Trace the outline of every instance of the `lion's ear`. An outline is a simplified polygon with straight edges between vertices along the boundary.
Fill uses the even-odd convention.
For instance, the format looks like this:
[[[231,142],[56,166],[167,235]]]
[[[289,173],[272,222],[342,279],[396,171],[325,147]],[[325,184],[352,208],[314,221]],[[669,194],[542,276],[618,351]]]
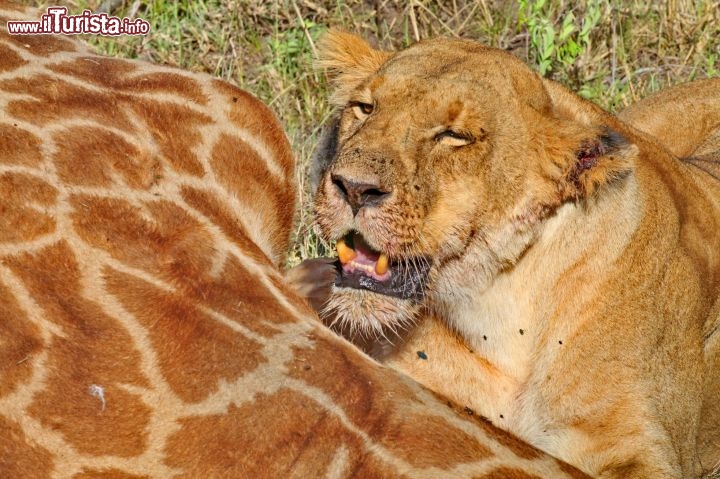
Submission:
[[[540,114],[552,116],[551,121],[543,121],[546,153],[551,161],[546,163],[551,176],[557,180],[561,194],[564,199],[589,197],[604,185],[611,185],[625,177],[632,171],[639,149],[617,130],[623,129],[620,123],[597,105],[579,97],[558,83],[543,78],[543,84],[550,101],[547,109]]]
[[[321,39],[318,44],[318,57],[316,61],[316,67],[325,69],[336,90],[332,98],[334,104],[345,104],[348,94],[370,75],[378,71],[393,53],[374,49],[363,39],[355,35],[340,30],[330,29]]]
[[[608,127],[601,127],[598,132],[576,142],[562,168],[562,175],[559,180],[559,189],[563,197],[567,199],[587,198],[593,195],[604,186],[610,186],[628,176],[633,169],[638,149],[618,132]]]

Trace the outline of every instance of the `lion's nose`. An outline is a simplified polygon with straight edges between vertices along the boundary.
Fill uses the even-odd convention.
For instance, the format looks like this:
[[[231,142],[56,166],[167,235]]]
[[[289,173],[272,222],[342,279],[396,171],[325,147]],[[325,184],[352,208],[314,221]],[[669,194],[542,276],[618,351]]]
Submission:
[[[340,194],[347,202],[351,207],[353,214],[357,214],[360,208],[367,206],[378,206],[390,193],[390,191],[381,187],[378,182],[357,181],[334,173],[331,177],[332,182],[337,188]]]

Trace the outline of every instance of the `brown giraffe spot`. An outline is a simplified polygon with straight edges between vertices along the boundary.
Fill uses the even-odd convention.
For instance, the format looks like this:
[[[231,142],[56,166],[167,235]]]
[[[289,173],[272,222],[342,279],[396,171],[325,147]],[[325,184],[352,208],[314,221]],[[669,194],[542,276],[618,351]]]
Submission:
[[[132,474],[115,469],[103,469],[101,470],[88,470],[78,474],[73,475],[71,479],[146,479],[150,477],[146,475],[140,476]]]
[[[270,173],[267,164],[257,152],[240,139],[223,133],[213,147],[211,158],[211,164],[219,182],[240,199],[242,203],[260,210],[269,231],[267,236],[273,244],[274,251],[284,251],[288,241],[287,233],[291,228],[294,217],[295,189],[288,177],[280,178]]]
[[[77,126],[54,133],[54,140],[58,148],[54,158],[60,180],[68,184],[90,186],[109,186],[114,180],[114,175],[118,175],[131,188],[145,190],[156,183],[160,170],[159,162],[145,149],[139,149],[114,132],[98,127]]]
[[[542,453],[533,447],[509,433],[495,426],[487,419],[481,416],[473,415],[474,422],[481,427],[492,442],[500,444],[509,449],[517,456],[524,459],[532,460],[542,457]],[[462,408],[450,402],[449,406],[459,413],[466,412],[465,408]],[[439,400],[444,402],[445,398],[438,394],[433,393]]]
[[[11,3],[3,3],[3,10],[6,10],[22,12],[26,12],[27,8],[23,5]],[[0,21],[5,22],[9,20],[20,20],[23,18],[17,17],[7,18],[1,15],[0,16]]]
[[[469,463],[482,459],[490,458],[494,455],[491,450],[463,431],[448,424],[445,418],[430,416],[419,406],[418,413],[399,416],[395,414],[389,414],[376,423],[376,429],[370,431],[383,446],[407,461],[421,467],[451,467],[458,464]]]
[[[28,63],[28,62],[13,50],[0,42],[0,58],[2,58],[2,62],[0,62],[0,72],[12,71]]]
[[[174,96],[180,99],[188,99],[193,102],[202,105],[207,104],[207,99],[196,79],[184,75],[181,71],[155,72],[147,73],[137,72],[138,63],[117,59],[103,58],[94,56],[79,58],[53,66],[50,70],[60,73],[77,77],[89,83],[99,85],[105,88],[122,90],[143,93],[160,93]]]
[[[521,440],[507,432],[500,429],[494,426],[485,418],[478,418],[478,423],[482,425],[490,439],[491,440],[500,444],[512,451],[517,456],[527,460],[537,459],[543,455],[538,450]]]
[[[222,199],[217,197],[214,193],[189,186],[183,186],[181,190],[181,195],[188,205],[196,209],[221,228],[229,240],[237,244],[244,254],[256,261],[272,263],[271,259],[266,256],[260,249],[250,238],[247,232],[238,218],[236,212],[229,209],[227,202]],[[284,235],[287,245],[289,238]]]
[[[293,287],[289,285],[285,279],[279,276],[275,275],[270,277],[272,283],[282,294],[287,301],[292,304],[294,308],[302,313],[307,317],[315,318],[320,321],[315,310],[310,307],[307,301],[301,298]]]
[[[16,390],[19,383],[28,380],[33,370],[33,356],[40,351],[43,345],[39,329],[28,319],[26,314],[21,308],[14,296],[4,285],[0,283],[0,341],[0,398]]]
[[[86,243],[107,253],[124,264],[158,275],[174,284],[184,284],[197,278],[206,276],[215,254],[213,238],[210,233],[184,210],[177,205],[164,200],[144,204],[145,211],[119,198],[106,198],[87,195],[72,195],[69,200],[75,211],[70,215],[77,233]]]
[[[33,240],[39,237],[53,232],[56,227],[55,221],[52,215],[43,211],[45,207],[51,205],[57,195],[57,191],[45,182],[36,177],[20,173],[5,173],[0,176],[0,243],[15,243]]]
[[[129,393],[119,384],[106,383],[95,384],[92,371],[77,367],[70,367],[71,371],[58,374],[50,379],[50,383],[46,389],[37,395],[33,403],[28,409],[28,413],[39,420],[44,426],[63,435],[65,439],[81,453],[93,455],[112,455],[122,457],[134,457],[142,454],[147,447],[147,436],[151,412],[138,395]],[[58,350],[52,356],[51,366],[54,370],[67,367],[66,359],[92,361],[91,355],[77,354],[77,350],[63,341],[58,341]],[[115,358],[116,361],[123,360],[121,356]],[[77,388],[78,381],[84,386]],[[108,377],[108,381],[114,381],[113,377]],[[76,387],[68,388],[68,383]]]
[[[36,166],[41,162],[40,140],[37,136],[23,129],[16,126],[4,123],[0,123],[0,164],[16,164],[30,166]]]
[[[143,120],[147,128],[157,143],[166,162],[179,173],[201,176],[205,173],[204,169],[193,149],[201,145],[202,137],[199,131],[200,127],[211,123],[211,118],[206,115],[195,111],[187,106],[174,103],[149,100],[134,101],[130,106],[135,110],[135,115]],[[182,142],[176,139],[182,137]]]
[[[277,331],[272,325],[293,322],[293,318],[264,285],[260,281],[257,273],[252,272],[244,267],[236,257],[230,257],[226,262],[223,269],[216,279],[205,276],[198,278],[187,278],[185,295],[194,298],[195,303],[205,305],[224,314],[229,318],[266,337],[274,335]],[[276,271],[268,270],[269,275],[277,275]]]
[[[342,409],[355,424],[365,424],[371,438],[406,461],[421,467],[441,467],[476,461],[493,456],[492,452],[475,438],[452,426],[444,418],[428,415],[419,400],[414,404],[405,400],[403,416],[399,416],[397,409],[391,406],[392,397],[412,398],[414,394],[406,384],[379,373],[369,361],[358,360],[356,356],[348,355],[349,350],[341,349],[323,337],[316,337],[313,350],[298,350],[295,355],[297,367],[292,367],[289,374],[319,388],[335,399],[335,404]],[[339,370],[349,372],[342,381],[338,381],[333,372]],[[411,412],[417,407],[417,415]],[[299,365],[309,366],[309,370]]]
[[[138,70],[138,64],[133,62],[120,59],[97,57],[99,56],[88,56],[86,57],[76,57],[69,61],[64,61],[55,65],[49,66],[48,70],[61,74],[76,77],[86,83],[97,85],[108,88],[122,87],[123,81],[130,74]]]
[[[410,479],[411,476],[405,475],[390,467],[384,462],[377,457],[369,454],[364,456],[352,457],[353,461],[346,470],[346,474],[341,477],[368,479]],[[438,473],[438,478],[445,475]]]
[[[198,308],[195,301],[182,295],[166,292],[140,279],[108,268],[104,273],[107,290],[116,297],[147,331],[165,377],[172,388],[185,402],[199,402],[216,391],[220,380],[232,381],[248,373],[265,361],[260,345],[209,316]]]
[[[271,395],[258,395],[254,401],[240,406],[230,405],[226,414],[186,418],[180,421],[183,430],[170,437],[166,450],[168,466],[181,468],[186,473],[177,477],[230,477],[247,478],[256,477],[281,478],[285,477],[316,478],[325,477],[328,468],[336,452],[341,445],[347,448],[350,457],[362,457],[360,440],[347,431],[340,421],[321,405],[300,393],[288,390],[281,390]]]
[[[27,412],[44,425],[59,432],[80,451],[95,455],[108,454],[126,457],[141,454],[145,448],[150,411],[136,395],[129,393],[123,388],[124,384],[147,387],[148,383],[140,370],[140,357],[128,332],[116,318],[111,317],[96,303],[85,296],[103,296],[97,284],[85,284],[83,273],[66,243],[61,242],[32,254],[28,253],[3,259],[3,263],[14,272],[42,310],[44,318],[60,326],[62,336],[55,336],[47,347],[47,376],[44,389],[35,396]]]
[[[214,79],[212,85],[217,91],[226,96],[225,101],[230,106],[229,119],[241,129],[247,131],[255,138],[263,138],[267,147],[270,151],[273,158],[280,163],[285,178],[292,178],[294,173],[294,162],[287,138],[283,130],[278,128],[269,129],[268,125],[276,124],[275,116],[266,105],[250,94],[220,80]],[[248,112],[252,112],[251,116]]]
[[[475,479],[543,479],[539,476],[529,474],[519,469],[509,468],[505,467],[501,467],[481,476],[475,476]]]
[[[6,196],[9,202],[36,204],[43,206],[50,206],[55,202],[57,195],[57,190],[41,178],[23,173],[6,173],[0,175],[0,190],[3,196]]]
[[[17,424],[0,415],[0,463],[0,472],[3,478],[22,479],[50,478],[53,470],[52,454],[28,439]]]
[[[558,465],[561,470],[570,477],[577,479],[588,479],[589,476],[570,465],[564,462],[557,460]]]
[[[164,72],[145,73],[129,79],[125,81],[119,87],[133,91],[148,93],[160,93],[168,95],[176,96],[178,100],[187,99],[200,105],[206,105],[208,100],[202,89],[196,80],[178,71]]]
[[[8,79],[0,82],[0,91],[11,93],[20,93],[25,97],[30,96],[34,99],[25,98],[9,101],[5,110],[10,117],[29,122],[41,127],[56,122],[65,123],[73,119],[87,120],[103,125],[111,125],[115,128],[127,131],[134,131],[134,123],[129,120],[122,106],[127,96],[122,94],[110,95],[96,90],[69,84],[57,78],[44,74],[39,74],[34,76]]]
[[[65,39],[57,35],[10,35],[4,38],[8,41],[28,50],[32,55],[46,57],[50,56],[58,52],[73,52],[77,50],[78,43]],[[7,4],[3,4],[4,9]]]
[[[375,393],[382,395],[386,393],[386,389],[390,389],[394,386],[381,381],[374,385],[376,379],[370,365],[357,359],[354,355],[343,348],[338,348],[323,335],[314,334],[313,339],[314,345],[312,349],[302,349],[296,350],[294,356],[295,360],[290,366],[289,375],[296,378],[322,390],[331,397],[336,398],[337,405],[346,411],[350,420],[356,424],[365,424],[369,417],[373,423],[375,418],[370,416],[379,412],[380,408],[376,407]],[[338,381],[332,374],[333,370],[347,371],[342,381]],[[317,358],[324,358],[320,363]]]

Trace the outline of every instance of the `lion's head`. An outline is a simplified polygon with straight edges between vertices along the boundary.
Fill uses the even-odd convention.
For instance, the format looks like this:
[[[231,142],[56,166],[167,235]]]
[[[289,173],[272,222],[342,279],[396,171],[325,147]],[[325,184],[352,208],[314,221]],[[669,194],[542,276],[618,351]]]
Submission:
[[[381,333],[408,323],[423,305],[439,312],[482,291],[499,271],[513,267],[538,234],[543,224],[563,203],[587,200],[615,181],[620,181],[632,170],[631,147],[613,127],[613,118],[594,106],[570,95],[561,86],[545,81],[512,55],[471,41],[442,38],[419,43],[397,53],[376,51],[356,36],[332,31],[324,39],[319,63],[327,68],[335,87],[332,101],[339,108],[316,159],[322,171],[316,195],[317,223],[325,239],[338,242],[338,275],[327,307],[345,327]]]

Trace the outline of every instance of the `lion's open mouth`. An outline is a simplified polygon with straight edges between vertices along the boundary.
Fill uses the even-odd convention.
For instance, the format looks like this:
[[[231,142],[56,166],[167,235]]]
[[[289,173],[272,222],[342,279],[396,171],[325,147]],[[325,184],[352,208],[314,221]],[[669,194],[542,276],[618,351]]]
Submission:
[[[430,267],[430,262],[422,258],[418,258],[411,260],[401,260],[391,259],[384,253],[376,251],[368,245],[360,234],[352,232],[337,241],[338,260],[336,266],[338,273],[335,282],[335,286],[359,289],[363,289],[380,294],[406,299],[420,300],[424,295],[428,271]]]

